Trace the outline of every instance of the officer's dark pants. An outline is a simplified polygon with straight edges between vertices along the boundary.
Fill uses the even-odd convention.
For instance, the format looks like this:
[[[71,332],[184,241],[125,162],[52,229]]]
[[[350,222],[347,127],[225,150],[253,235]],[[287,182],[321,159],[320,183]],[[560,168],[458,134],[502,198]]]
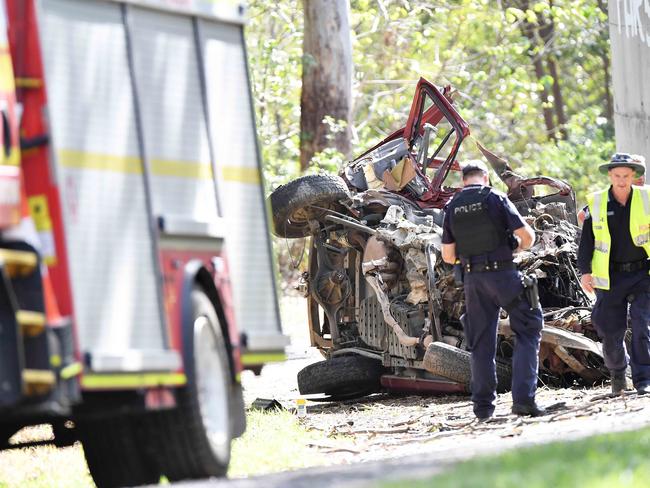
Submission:
[[[514,403],[528,404],[534,401],[537,383],[538,357],[543,321],[540,308],[531,310],[525,297],[512,303],[523,290],[519,271],[513,270],[487,272],[466,273],[464,284],[466,303],[465,334],[471,356],[471,388],[475,414],[480,417],[491,415],[495,409],[496,389],[496,366],[495,362],[497,335],[497,327],[500,307],[508,308],[511,327],[516,337],[512,363],[512,395]]]
[[[597,331],[602,340],[605,364],[611,371],[624,371],[629,363],[631,367],[633,383],[636,388],[650,384],[650,277],[647,271],[642,270],[635,272],[610,272],[611,287],[609,291],[596,289],[597,300],[592,313],[592,320]],[[625,334],[628,323],[628,310],[630,319],[632,332],[631,350],[627,352],[625,342]]]

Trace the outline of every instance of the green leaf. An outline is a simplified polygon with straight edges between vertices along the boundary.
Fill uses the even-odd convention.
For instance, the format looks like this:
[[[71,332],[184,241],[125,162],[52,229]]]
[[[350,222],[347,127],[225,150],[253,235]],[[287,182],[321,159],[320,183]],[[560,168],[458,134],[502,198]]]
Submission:
[[[506,19],[510,22],[514,22],[521,19],[525,18],[526,15],[524,11],[520,9],[512,7],[510,7],[506,9]]]

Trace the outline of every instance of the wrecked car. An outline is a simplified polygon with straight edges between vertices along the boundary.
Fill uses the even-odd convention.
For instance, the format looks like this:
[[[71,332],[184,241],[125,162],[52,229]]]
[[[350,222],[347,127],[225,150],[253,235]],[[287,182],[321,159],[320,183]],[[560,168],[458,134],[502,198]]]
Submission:
[[[353,398],[384,390],[437,393],[468,392],[470,383],[470,364],[463,331],[464,298],[462,285],[454,275],[453,267],[441,261],[442,208],[462,186],[457,156],[470,128],[453,106],[451,87],[441,89],[423,79],[419,80],[406,125],[346,165],[339,175],[316,174],[303,176],[277,188],[270,196],[274,233],[282,238],[308,238],[309,261],[300,286],[307,300],[311,344],[322,352],[324,360],[307,366],[297,374],[300,394],[321,394],[330,399]],[[551,386],[590,385],[606,379],[601,347],[591,322],[591,301],[580,287],[575,267],[578,233],[575,196],[569,184],[546,176],[526,178],[514,171],[507,161],[477,145],[507,189],[508,196],[537,233],[535,246],[514,256],[521,272],[536,275],[545,320],[540,351],[540,383]],[[497,360],[498,391],[509,390],[514,336],[506,312],[502,311],[498,329]]]

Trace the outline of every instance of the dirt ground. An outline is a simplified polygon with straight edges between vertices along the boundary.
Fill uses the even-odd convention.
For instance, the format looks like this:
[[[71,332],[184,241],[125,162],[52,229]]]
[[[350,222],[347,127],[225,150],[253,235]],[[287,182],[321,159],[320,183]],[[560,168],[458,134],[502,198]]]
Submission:
[[[492,453],[522,445],[579,438],[599,433],[640,428],[650,424],[650,396],[640,396],[633,392],[622,396],[610,397],[608,385],[589,389],[538,389],[538,403],[553,407],[548,415],[538,418],[523,418],[512,415],[510,393],[499,395],[494,419],[486,423],[479,423],[474,419],[471,403],[468,396],[402,396],[375,395],[356,401],[323,403],[309,401],[306,416],[300,420],[307,428],[322,433],[321,439],[309,446],[322,452],[330,465],[337,466],[369,462],[368,475],[353,481],[362,485],[379,476],[394,476],[406,469],[408,473],[417,473],[420,466],[424,476],[448,463],[485,453]],[[285,328],[292,337],[292,343],[288,350],[289,361],[265,366],[258,377],[246,372],[243,376],[246,403],[250,405],[255,398],[274,398],[287,409],[295,408],[295,401],[299,396],[295,374],[307,364],[322,359],[319,353],[309,346],[304,323],[298,313],[286,314]],[[273,476],[264,480],[271,486],[303,486],[304,475],[277,476],[277,485],[273,483]],[[329,486],[310,475],[305,486]],[[283,302],[283,307],[298,307],[301,299]],[[242,480],[233,483],[237,486],[250,486]]]

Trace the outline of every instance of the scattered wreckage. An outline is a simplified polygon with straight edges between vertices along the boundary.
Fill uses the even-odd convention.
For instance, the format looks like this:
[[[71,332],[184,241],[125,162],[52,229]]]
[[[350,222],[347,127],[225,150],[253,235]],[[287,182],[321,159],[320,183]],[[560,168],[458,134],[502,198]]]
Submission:
[[[419,82],[406,125],[347,165],[340,175],[306,175],[277,188],[270,197],[275,235],[287,238],[310,237],[308,271],[304,272],[302,287],[307,300],[311,342],[327,359],[305,367],[297,376],[301,394],[322,394],[333,400],[356,397],[383,390],[438,393],[469,391],[470,376],[469,353],[465,348],[463,329],[464,295],[451,267],[440,256],[443,207],[461,186],[457,156],[461,144],[469,134],[469,127],[452,105],[450,87],[441,90],[422,78]],[[575,197],[570,185],[549,177],[524,178],[513,171],[506,161],[478,146],[508,190],[508,195],[538,234],[532,249],[517,254],[514,259],[522,273],[536,275],[545,319],[540,352],[540,381],[549,386],[590,385],[606,379],[601,347],[591,322],[591,301],[580,287],[575,268],[578,232]],[[497,359],[498,390],[509,390],[514,337],[506,312],[502,312],[498,330]],[[442,184],[455,181],[455,187]]]

